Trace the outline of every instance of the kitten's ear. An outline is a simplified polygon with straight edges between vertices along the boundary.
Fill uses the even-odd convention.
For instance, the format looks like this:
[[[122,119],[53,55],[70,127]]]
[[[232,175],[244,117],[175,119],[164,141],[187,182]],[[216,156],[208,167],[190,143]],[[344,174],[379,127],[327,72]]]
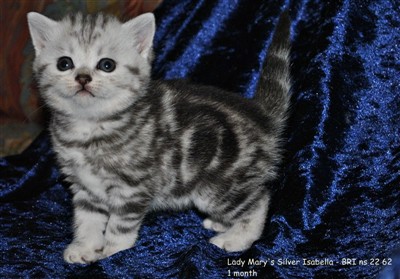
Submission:
[[[144,58],[149,59],[149,55],[151,54],[151,50],[155,31],[155,19],[153,13],[146,13],[141,15],[140,15],[123,24],[123,28],[125,28],[129,34],[133,34],[136,47],[138,51]]]
[[[54,29],[57,25],[57,22],[50,19],[38,13],[34,12],[30,12],[27,16],[28,20],[28,24],[33,44],[35,49],[37,57],[45,45],[50,39]]]

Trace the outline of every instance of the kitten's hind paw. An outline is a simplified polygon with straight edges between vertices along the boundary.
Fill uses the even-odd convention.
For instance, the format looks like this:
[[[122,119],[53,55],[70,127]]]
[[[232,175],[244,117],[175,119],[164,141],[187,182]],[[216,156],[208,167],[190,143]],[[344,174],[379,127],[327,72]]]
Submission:
[[[251,245],[253,241],[246,241],[248,240],[242,238],[241,235],[234,236],[228,233],[221,233],[216,236],[211,238],[209,242],[228,252],[235,252],[242,251],[248,249]]]
[[[100,249],[93,249],[85,246],[78,243],[71,243],[64,251],[63,257],[66,262],[73,264],[77,263],[82,264],[89,264],[98,260],[102,258],[102,250]]]
[[[228,228],[222,224],[218,222],[216,222],[210,219],[211,218],[206,218],[203,222],[203,227],[207,229],[212,230],[216,232],[225,232]]]

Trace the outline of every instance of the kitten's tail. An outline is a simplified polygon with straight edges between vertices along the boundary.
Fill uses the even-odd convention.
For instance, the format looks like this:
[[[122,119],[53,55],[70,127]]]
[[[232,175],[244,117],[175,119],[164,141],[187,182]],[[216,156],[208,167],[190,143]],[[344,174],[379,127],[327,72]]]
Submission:
[[[290,20],[288,11],[284,11],[281,15],[279,20],[270,46],[268,52],[267,57],[264,63],[261,76],[257,88],[254,99],[260,104],[267,114],[277,121],[278,127],[286,120],[290,101],[290,86],[291,86],[289,69],[290,63],[289,55],[290,53]]]

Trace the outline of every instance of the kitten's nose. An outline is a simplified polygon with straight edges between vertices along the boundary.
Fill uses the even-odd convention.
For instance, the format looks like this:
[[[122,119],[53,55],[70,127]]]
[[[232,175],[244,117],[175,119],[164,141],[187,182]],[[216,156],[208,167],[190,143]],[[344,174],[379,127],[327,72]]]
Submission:
[[[90,75],[86,74],[78,74],[75,79],[78,82],[83,86],[92,81],[92,79]]]

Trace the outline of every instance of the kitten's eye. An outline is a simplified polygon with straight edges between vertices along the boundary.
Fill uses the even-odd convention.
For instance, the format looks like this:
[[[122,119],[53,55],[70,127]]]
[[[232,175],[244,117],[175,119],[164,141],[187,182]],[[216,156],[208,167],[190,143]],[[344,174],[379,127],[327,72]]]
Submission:
[[[97,69],[99,69],[105,72],[111,72],[115,70],[116,66],[116,62],[114,60],[107,58],[102,58],[97,65]]]
[[[69,57],[62,57],[58,59],[57,66],[58,70],[63,71],[65,71],[74,68],[74,65],[72,59]]]

